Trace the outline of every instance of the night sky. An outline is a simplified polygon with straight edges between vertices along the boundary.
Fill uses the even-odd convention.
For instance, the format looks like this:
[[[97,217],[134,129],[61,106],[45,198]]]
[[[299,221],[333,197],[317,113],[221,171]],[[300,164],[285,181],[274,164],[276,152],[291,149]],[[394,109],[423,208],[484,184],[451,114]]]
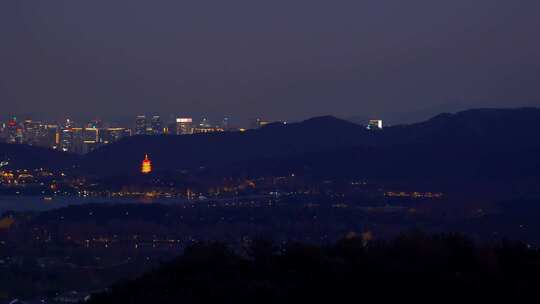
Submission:
[[[540,106],[540,1],[500,0],[350,0],[274,0],[270,1],[242,0],[191,1],[179,0],[5,0],[0,2],[0,103],[3,115],[10,113],[27,113],[46,118],[89,115],[103,118],[130,117],[140,113],[168,115],[208,115],[213,118],[228,115],[240,121],[262,116],[269,118],[294,120],[326,114],[348,117],[378,116],[396,120],[417,119],[439,112],[479,107]]]

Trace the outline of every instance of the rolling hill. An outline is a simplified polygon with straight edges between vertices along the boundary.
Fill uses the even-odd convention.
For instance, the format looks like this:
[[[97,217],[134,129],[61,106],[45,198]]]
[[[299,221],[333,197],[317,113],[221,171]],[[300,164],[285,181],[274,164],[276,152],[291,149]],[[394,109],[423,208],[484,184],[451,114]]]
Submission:
[[[322,176],[375,178],[383,180],[409,179],[414,180],[502,180],[516,178],[538,177],[540,173],[540,109],[532,108],[514,109],[479,109],[450,114],[441,114],[427,121],[415,124],[389,127],[381,131],[369,132],[362,126],[328,116],[316,118],[293,124],[272,124],[261,129],[244,132],[179,136],[144,136],[132,137],[88,154],[82,159],[81,168],[90,173],[102,175],[136,174],[144,154],[149,153],[157,171],[199,170],[202,166],[209,172],[220,175],[247,175],[280,174],[291,172],[300,172]]]
[[[39,168],[60,169],[71,168],[77,164],[80,161],[81,157],[74,154],[61,152],[45,148],[25,145],[0,143],[0,161],[5,161],[9,162],[9,167],[16,169],[32,169]]]
[[[414,124],[388,127],[380,131],[368,131],[363,126],[328,116],[315,118],[292,124],[273,123],[260,129],[243,132],[233,132],[179,136],[134,136],[103,147],[82,157],[34,147],[14,145],[0,145],[0,156],[11,161],[12,165],[22,167],[75,167],[83,173],[100,177],[137,176],[141,162],[145,154],[150,154],[155,172],[171,176],[181,171],[200,176],[227,177],[252,177],[268,175],[283,175],[295,173],[320,179],[334,178],[341,179],[366,179],[384,183],[427,184],[474,188],[477,184],[511,186],[519,183],[533,189],[540,179],[540,108],[520,108],[516,109],[476,109],[450,114],[441,114],[429,120]]]

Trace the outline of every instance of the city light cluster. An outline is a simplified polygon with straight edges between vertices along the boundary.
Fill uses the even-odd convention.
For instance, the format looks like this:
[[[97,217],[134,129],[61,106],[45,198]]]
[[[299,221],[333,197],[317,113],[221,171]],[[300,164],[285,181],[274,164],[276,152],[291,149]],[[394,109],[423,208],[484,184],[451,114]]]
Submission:
[[[5,122],[0,122],[0,142],[16,144],[24,144],[44,147],[71,153],[84,154],[91,152],[101,146],[113,143],[123,138],[135,135],[141,136],[166,135],[188,135],[200,133],[208,133],[232,131],[244,131],[248,128],[235,128],[231,126],[228,117],[223,118],[219,124],[213,124],[204,116],[197,124],[192,117],[178,117],[169,122],[164,122],[159,115],[148,116],[144,115],[137,115],[134,120],[132,126],[118,126],[96,119],[80,124],[71,119],[67,119],[61,123],[44,122],[28,119],[20,121],[14,115]],[[383,128],[383,120],[370,120],[365,127],[369,130],[379,130]],[[263,127],[271,122],[257,117],[252,123],[249,128],[254,129]]]
[[[190,134],[232,131],[242,131],[246,128],[232,128],[227,117],[222,120],[220,124],[213,124],[206,118],[202,118],[199,123],[195,123],[194,119],[190,117],[179,117],[170,122],[164,122],[159,115],[149,116],[137,115],[132,126],[118,126],[96,119],[83,124],[77,123],[71,119],[67,119],[61,123],[42,122],[29,119],[20,121],[14,115],[5,122],[0,122],[0,142],[16,144],[24,144],[44,147],[71,153],[85,154],[94,150],[101,146],[113,143],[123,138],[135,135],[186,135]],[[261,119],[257,119],[251,127],[256,128],[261,127],[269,123]]]

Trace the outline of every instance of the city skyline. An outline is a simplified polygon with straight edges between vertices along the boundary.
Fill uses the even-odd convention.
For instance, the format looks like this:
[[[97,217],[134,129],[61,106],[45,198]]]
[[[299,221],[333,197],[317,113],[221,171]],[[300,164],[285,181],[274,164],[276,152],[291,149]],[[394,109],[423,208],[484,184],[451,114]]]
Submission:
[[[141,136],[172,135],[188,135],[200,133],[226,132],[233,131],[244,131],[249,128],[260,128],[270,122],[258,117],[249,126],[241,127],[231,125],[229,117],[224,117],[221,121],[214,123],[205,116],[198,120],[188,117],[177,117],[171,120],[164,119],[158,115],[137,115],[132,122],[125,125],[120,125],[97,119],[77,122],[69,118],[59,122],[54,122],[29,119],[20,119],[15,116],[10,117],[4,121],[0,120],[0,143],[23,144],[48,148],[65,152],[71,152],[79,154],[85,154],[105,145],[111,144],[123,138],[135,135]]]

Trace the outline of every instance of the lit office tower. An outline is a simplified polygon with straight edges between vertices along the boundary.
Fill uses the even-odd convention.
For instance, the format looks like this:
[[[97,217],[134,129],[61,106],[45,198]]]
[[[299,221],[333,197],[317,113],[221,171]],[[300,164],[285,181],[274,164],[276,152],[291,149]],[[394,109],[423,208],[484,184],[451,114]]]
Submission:
[[[72,141],[71,146],[70,152],[81,154],[85,154],[94,150],[98,147],[99,143],[99,129],[95,128],[71,128]]]
[[[66,128],[62,128],[60,134],[60,146],[61,150],[65,152],[70,151],[72,150],[73,140],[73,131],[71,128],[67,129]]]
[[[50,124],[49,125],[45,125],[45,139],[44,146],[55,149],[58,149],[60,144],[60,129],[58,125]]]
[[[176,121],[176,134],[179,135],[189,134],[193,134],[193,129],[192,125],[193,121],[192,118],[177,118]]]
[[[140,115],[136,117],[135,135],[145,135],[146,133],[147,124],[146,117],[145,115]]]
[[[228,131],[230,127],[229,120],[229,119],[230,118],[226,117],[222,120],[221,127],[224,131]]]
[[[7,132],[6,128],[6,124],[4,123],[0,123],[0,142],[2,142],[6,141],[7,134],[5,133]]]
[[[160,116],[153,116],[151,122],[151,133],[154,135],[161,134],[163,133],[162,122]]]
[[[203,117],[199,125],[199,127],[204,128],[211,128],[212,126],[208,118],[204,117]]]
[[[216,127],[212,126],[210,122],[207,118],[203,118],[200,124],[199,124],[193,129],[193,133],[203,133],[220,132],[224,131],[224,129],[220,127]]]
[[[31,145],[34,145],[48,147],[49,143],[47,139],[47,126],[41,123],[41,122],[29,120],[25,120],[23,123],[23,135],[24,143]]]
[[[73,132],[72,128],[73,126],[73,122],[69,119],[67,119],[65,123],[61,126],[59,134],[59,146],[61,150],[65,152],[70,151],[72,150],[73,140]]]
[[[265,126],[265,125],[269,124],[269,122],[265,120],[264,120],[261,118],[257,118],[254,123],[254,127],[256,128],[260,128]]]
[[[107,128],[99,131],[99,140],[100,144],[108,144],[113,143],[121,139],[122,138],[131,136],[131,129],[121,128]]]
[[[8,122],[6,127],[7,135],[7,141],[10,143],[18,143],[18,133],[17,129],[19,128],[16,117],[12,117]]]
[[[69,147],[68,146],[68,151],[73,153],[82,154],[84,153],[84,129],[82,128],[71,128],[69,133],[68,133],[71,137],[71,141]]]
[[[368,122],[367,129],[370,130],[379,130],[383,129],[383,121],[381,120],[371,120]]]
[[[93,119],[87,123],[86,128],[92,128],[103,129],[104,127],[104,122],[98,119]]]

